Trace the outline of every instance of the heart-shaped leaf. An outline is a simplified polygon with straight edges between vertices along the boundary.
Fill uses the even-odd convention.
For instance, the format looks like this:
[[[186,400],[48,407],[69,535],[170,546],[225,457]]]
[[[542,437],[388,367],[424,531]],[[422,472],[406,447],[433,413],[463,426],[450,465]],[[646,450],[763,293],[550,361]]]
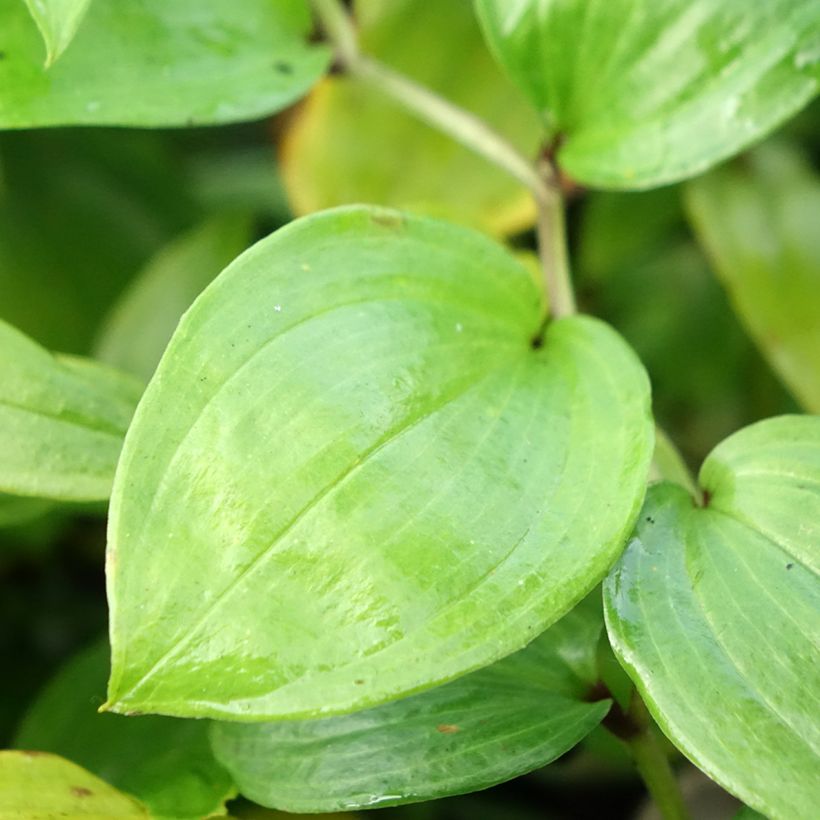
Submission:
[[[533,196],[509,176],[445,135],[439,133],[354,76],[337,75],[323,79],[293,118],[282,145],[282,173],[293,208],[299,215],[347,203],[365,202],[408,209],[469,224],[497,234],[518,232],[533,226],[535,215]],[[491,122],[526,155],[535,154],[541,130],[536,114],[489,54],[468,0],[440,3],[420,3],[412,0],[357,0],[355,7],[362,50]],[[434,29],[440,45],[432,49],[430,38]]]
[[[820,211],[820,179],[800,158],[781,146],[769,145],[746,156],[743,165],[722,168],[687,185],[687,199],[693,222],[719,276],[729,292],[738,313],[775,370],[808,410],[820,413],[820,233],[817,229],[817,215]]]
[[[508,251],[469,229],[374,208],[352,206],[298,220],[247,251],[208,288],[183,318],[138,409],[123,450],[111,506],[108,577],[113,660],[109,690],[110,708],[244,719],[317,716],[353,711],[425,689],[488,664],[524,646],[571,607],[600,580],[620,551],[642,500],[653,440],[646,373],[630,349],[606,324],[579,316],[551,323],[536,350],[531,343],[539,325],[539,294],[527,270]]]
[[[728,790],[772,818],[812,817],[820,800],[817,773],[820,762],[820,667],[816,653],[820,636],[820,417],[787,416],[760,422],[737,433],[718,446],[703,464],[700,477],[707,504],[699,508],[682,488],[666,483],[650,489],[634,538],[605,585],[607,627],[614,648],[663,730],[690,759]]]
[[[114,786],[138,798],[157,817],[195,820],[224,812],[224,801],[236,793],[229,775],[215,760],[210,749],[207,722],[153,716],[134,718],[98,713],[97,708],[102,703],[109,666],[108,640],[102,640],[75,656],[43,690],[26,713],[15,740],[17,748],[59,754],[103,777]]]
[[[34,820],[48,820],[52,818],[121,818],[150,817],[147,809],[132,798],[118,791],[103,781],[71,762],[55,755],[34,752],[0,751],[0,818],[30,818]]]
[[[474,0],[489,43],[518,85],[530,96],[553,137],[561,143],[558,162],[574,178],[586,184],[606,188],[642,188],[655,186],[695,175],[760,138],[808,103],[817,93],[820,82],[820,5],[814,0],[767,0],[763,3],[734,0],[666,0],[650,3],[632,0]]]
[[[597,679],[596,654],[602,623],[599,600],[587,599],[525,648],[497,663],[427,692],[351,715],[314,720],[248,724],[236,722],[214,724],[212,736],[216,755],[230,771],[242,793],[256,803],[293,812],[319,812],[416,802],[485,788],[541,767],[573,747],[601,721],[609,709],[610,700],[586,701]]]
[[[107,499],[124,435],[141,392],[140,384],[128,376],[91,360],[65,356],[57,358],[8,324],[0,321],[0,492],[74,501]]]
[[[70,48],[56,64],[45,70],[37,29],[20,0],[0,0],[0,128],[25,128],[57,125],[100,124],[144,126],[169,126],[220,123],[259,118],[279,110],[302,96],[326,69],[330,52],[323,46],[310,46],[306,40],[312,24],[306,0],[172,0],[147,0],[125,4],[118,0],[94,0]]]
[[[52,65],[69,45],[73,38],[88,9],[90,0],[26,0],[30,12],[41,32],[46,48],[46,67]]]

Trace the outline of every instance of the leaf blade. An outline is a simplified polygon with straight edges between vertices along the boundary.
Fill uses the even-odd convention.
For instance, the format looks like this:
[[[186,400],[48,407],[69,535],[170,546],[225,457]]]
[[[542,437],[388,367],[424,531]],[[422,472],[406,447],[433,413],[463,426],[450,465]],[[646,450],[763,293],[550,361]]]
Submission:
[[[554,138],[560,136],[557,157],[562,168],[578,181],[601,188],[641,189],[669,183],[700,173],[770,132],[816,96],[820,82],[820,13],[812,0],[781,0],[752,7],[729,0],[672,0],[646,8],[631,0],[592,4],[585,2],[476,0],[476,8],[491,47],[521,88],[528,93]]]
[[[101,640],[74,656],[41,691],[24,716],[14,741],[15,747],[62,755],[105,779],[115,787],[136,797],[157,817],[192,818],[224,814],[224,801],[235,794],[232,781],[211,755],[205,722],[158,717],[123,717],[97,713],[97,705],[102,703],[109,664],[108,641]]]
[[[309,10],[303,0],[281,0],[273,4],[260,0],[242,0],[239,4],[222,0],[204,5],[188,0],[168,4],[158,0],[123,7],[114,0],[96,0],[91,5],[72,49],[46,72],[40,67],[39,45],[23,5],[16,0],[0,2],[0,31],[4,32],[5,59],[0,62],[0,128],[26,128],[60,125],[176,126],[224,123],[260,118],[291,104],[306,91],[328,66],[329,52],[325,47],[310,47],[305,41],[311,25]]]
[[[113,661],[109,698],[115,708],[252,719],[313,716],[362,709],[448,680],[519,649],[577,602],[601,578],[621,546],[643,495],[652,441],[647,379],[631,350],[603,323],[579,317],[551,324],[539,351],[529,341],[539,321],[538,293],[527,270],[504,250],[479,234],[439,222],[366,207],[350,207],[298,220],[249,250],[212,284],[183,319],[139,408],[118,469],[109,536]],[[154,604],[141,599],[146,579],[168,570],[175,578],[174,589]],[[191,697],[190,665],[196,656],[199,672],[210,665],[214,684],[210,695]],[[580,491],[597,472],[610,478],[602,498]],[[163,609],[148,634],[141,605]],[[511,608],[503,625],[492,614],[502,598]],[[156,538],[164,552],[138,548],[142,537]],[[192,558],[183,574],[170,567],[188,551]],[[221,555],[221,570],[202,562],[201,555]],[[150,436],[153,458],[144,461],[145,436]],[[473,505],[490,487],[494,489],[480,510]],[[606,406],[614,412],[602,420],[594,408]],[[577,551],[563,545],[566,529]],[[539,567],[549,559],[549,581]],[[409,666],[406,657],[430,659]],[[236,605],[254,599],[251,611]]]
[[[596,726],[609,709],[609,701],[583,702],[595,681],[595,651],[601,628],[600,607],[588,598],[523,650],[489,667],[419,695],[352,715],[308,721],[262,724],[214,723],[212,736],[216,755],[231,770],[243,794],[260,804],[286,811],[318,812],[402,804],[478,790],[544,766],[566,751]]]
[[[666,734],[700,768],[747,803],[774,818],[810,816],[817,799],[816,770],[820,738],[813,702],[820,698],[820,677],[811,659],[816,655],[818,590],[815,552],[793,558],[786,548],[796,536],[804,548],[812,546],[811,524],[801,533],[818,506],[817,491],[796,492],[796,484],[771,484],[767,501],[757,492],[755,475],[743,465],[761,470],[778,462],[818,473],[820,420],[815,417],[784,417],[754,424],[721,443],[703,465],[701,483],[711,495],[708,508],[695,508],[683,489],[667,484],[651,489],[634,538],[605,585],[605,616],[613,647]],[[787,506],[792,510],[792,527],[777,511]]]
[[[149,817],[148,812],[138,802],[116,790],[103,781],[67,760],[54,755],[30,752],[0,751],[0,810],[6,817],[28,817],[47,818],[60,816],[67,817]]]
[[[725,167],[690,183],[685,192],[691,221],[713,264],[713,269],[728,292],[738,314],[764,355],[802,405],[811,412],[820,412],[820,377],[817,366],[820,354],[820,248],[812,216],[820,206],[820,178],[787,149],[768,146],[750,154],[743,168]]]
[[[46,48],[46,68],[50,67],[61,55],[70,44],[88,9],[91,0],[26,0],[29,11],[41,32]]]
[[[104,500],[108,497],[123,438],[141,391],[139,385],[127,376],[93,361],[68,356],[54,357],[12,326],[0,321],[0,452],[0,489],[10,494],[68,501]]]

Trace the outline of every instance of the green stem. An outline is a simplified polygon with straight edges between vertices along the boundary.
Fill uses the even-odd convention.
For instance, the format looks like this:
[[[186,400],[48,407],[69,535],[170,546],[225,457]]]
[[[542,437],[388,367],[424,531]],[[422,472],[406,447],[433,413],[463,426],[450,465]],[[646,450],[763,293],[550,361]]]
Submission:
[[[545,302],[551,315],[556,318],[576,313],[575,299],[570,279],[566,241],[564,206],[554,168],[546,161],[537,167],[484,121],[385,65],[359,52],[355,28],[349,15],[339,0],[312,0],[315,13],[326,35],[334,47],[339,65],[351,76],[382,92],[422,121],[444,133],[507,172],[530,190],[536,201],[538,210],[537,229],[544,284]]]
[[[690,820],[675,775],[659,742],[656,731],[643,702],[635,691],[629,712],[629,716],[639,728],[637,732],[623,739],[631,754],[638,770],[653,800],[657,806],[664,820]]]
[[[529,189],[536,197],[545,195],[543,182],[531,162],[522,155],[505,139],[479,118],[436,94],[432,91],[371,58],[360,56],[349,68],[349,73],[390,97],[419,119],[441,131],[504,170]]]
[[[444,133],[506,171],[530,190],[537,199],[546,195],[544,182],[530,161],[505,139],[482,120],[380,62],[360,54],[356,42],[356,34],[351,19],[338,0],[313,0],[314,9],[324,31],[336,50],[337,58],[342,67],[348,74],[377,89],[394,100],[419,119]]]
[[[337,57],[341,64],[346,67],[358,58],[358,40],[356,31],[349,14],[338,0],[311,0],[316,15],[327,38],[332,44],[336,51]]]
[[[554,166],[545,159],[539,166],[540,175],[543,181],[543,192],[536,196],[538,212],[536,224],[539,254],[543,275],[545,294],[548,300],[544,313],[546,319],[547,309],[552,317],[559,318],[576,313],[575,298],[569,271],[569,261],[566,238],[565,211],[563,199]]]

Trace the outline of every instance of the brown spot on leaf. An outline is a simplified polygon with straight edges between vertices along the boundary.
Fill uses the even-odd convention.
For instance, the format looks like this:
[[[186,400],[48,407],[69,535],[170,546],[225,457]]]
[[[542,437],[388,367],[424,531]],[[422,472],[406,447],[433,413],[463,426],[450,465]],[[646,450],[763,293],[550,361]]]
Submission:
[[[89,789],[81,786],[71,786],[71,793],[76,797],[82,798],[92,796],[93,792]]]
[[[393,230],[400,230],[404,225],[404,217],[399,213],[387,210],[374,210],[371,214],[371,219],[374,224]]]
[[[440,724],[436,726],[436,730],[440,733],[445,734],[452,734],[456,733],[460,731],[460,727],[456,725],[452,724]]]

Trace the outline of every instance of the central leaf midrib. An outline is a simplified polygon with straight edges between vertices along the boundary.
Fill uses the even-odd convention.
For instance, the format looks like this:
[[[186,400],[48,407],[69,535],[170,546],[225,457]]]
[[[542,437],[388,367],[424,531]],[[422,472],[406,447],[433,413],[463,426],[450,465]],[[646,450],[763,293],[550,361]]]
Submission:
[[[209,619],[224,599],[231,595],[242,583],[244,579],[256,570],[273,552],[276,545],[327,496],[338,488],[354,474],[364,467],[372,457],[418,425],[430,419],[444,408],[472,392],[513,362],[518,358],[511,355],[508,359],[492,368],[475,380],[462,387],[432,409],[406,419],[397,427],[389,431],[361,454],[359,458],[350,464],[335,478],[316,493],[280,530],[267,547],[254,558],[225,588],[211,603],[208,608],[186,634],[171,644],[144,675],[115,701],[124,702],[136,692],[183,647],[189,642]]]

